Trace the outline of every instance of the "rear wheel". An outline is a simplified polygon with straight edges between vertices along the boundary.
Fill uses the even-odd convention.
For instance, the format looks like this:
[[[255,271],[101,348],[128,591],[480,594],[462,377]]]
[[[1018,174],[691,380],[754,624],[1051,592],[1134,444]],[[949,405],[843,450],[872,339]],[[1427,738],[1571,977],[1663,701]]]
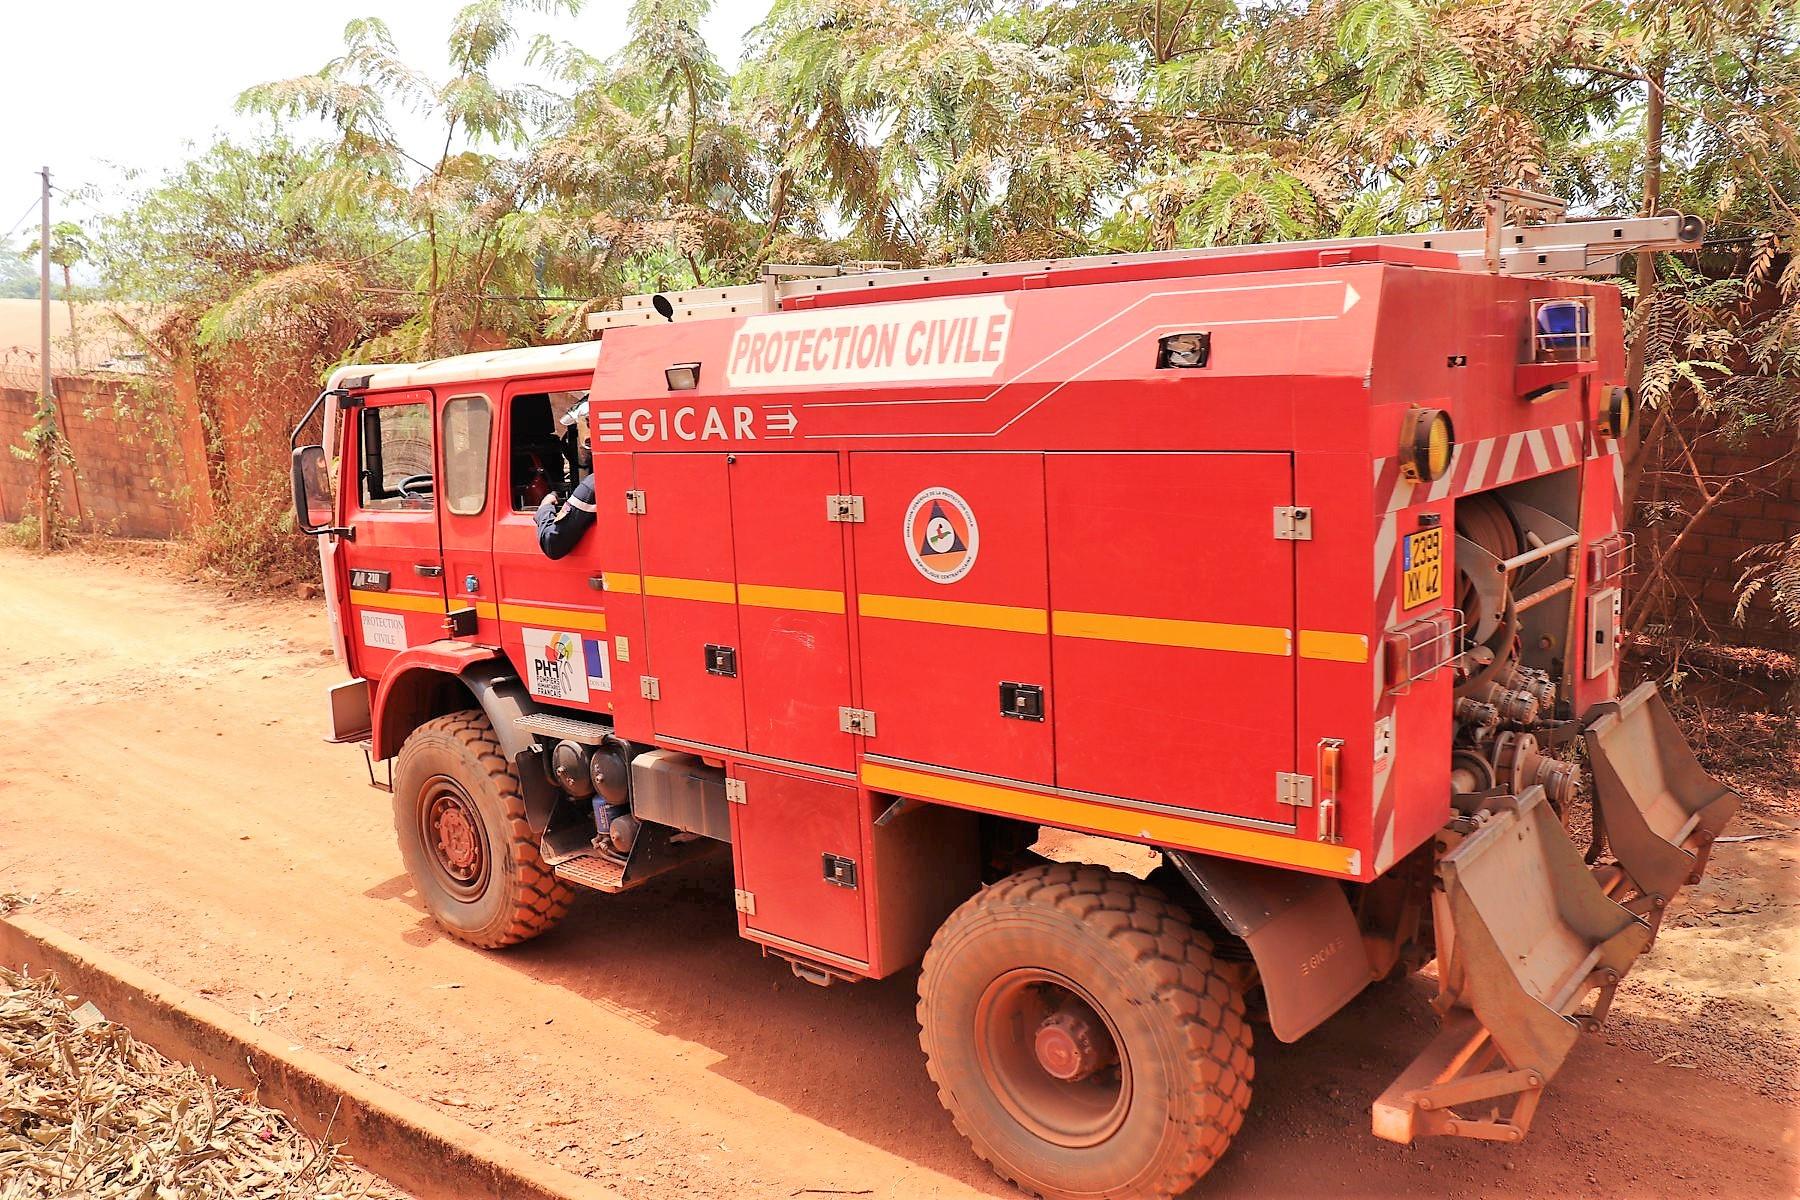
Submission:
[[[426,722],[411,734],[401,748],[395,772],[393,798],[395,826],[407,871],[431,915],[454,936],[486,949],[524,941],[548,930],[567,912],[573,891],[541,861],[538,835],[528,823],[519,776],[504,756],[486,717],[478,710],[465,710]]]
[[[1213,1166],[1243,1123],[1253,1070],[1242,996],[1216,967],[1209,942],[1162,893],[1134,878],[1084,864],[1051,864],[1014,874],[968,901],[939,929],[924,960],[918,1012],[929,1072],[957,1127],[1001,1176],[1038,1195],[1063,1200],[1147,1200],[1178,1195]]]

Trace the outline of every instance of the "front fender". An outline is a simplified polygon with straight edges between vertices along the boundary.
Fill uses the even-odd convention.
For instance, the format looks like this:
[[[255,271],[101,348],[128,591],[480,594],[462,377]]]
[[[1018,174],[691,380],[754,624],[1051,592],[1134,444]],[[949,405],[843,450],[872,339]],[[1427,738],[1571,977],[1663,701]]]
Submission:
[[[477,697],[462,677],[465,672],[496,662],[499,653],[492,648],[458,641],[441,640],[407,648],[392,659],[374,690],[371,714],[371,754],[377,761],[393,757],[412,730],[433,717],[469,706],[467,701]]]
[[[496,649],[459,641],[443,640],[407,649],[393,659],[376,692],[371,725],[372,755],[379,760],[394,756],[415,727],[437,716],[476,705],[484,712],[507,760],[515,765],[523,788],[528,820],[541,832],[558,795],[536,763],[521,762],[521,757],[535,752],[534,739],[516,723],[518,717],[543,710],[528,694],[508,661]]]

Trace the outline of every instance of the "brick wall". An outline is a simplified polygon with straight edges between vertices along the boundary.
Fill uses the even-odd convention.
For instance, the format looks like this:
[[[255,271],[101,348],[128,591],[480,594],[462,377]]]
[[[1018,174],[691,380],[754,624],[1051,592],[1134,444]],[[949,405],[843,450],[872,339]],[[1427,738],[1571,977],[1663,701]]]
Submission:
[[[191,420],[157,421],[137,414],[144,405],[131,382],[88,376],[67,376],[55,380],[62,425],[75,457],[75,480],[65,483],[65,502],[81,530],[131,537],[170,538],[191,527],[194,492],[206,493],[204,482],[193,488],[183,441],[191,439]],[[0,385],[0,521],[15,523],[35,507],[36,467],[3,449],[23,444],[23,435],[33,418],[36,389]]]
[[[1733,624],[1737,581],[1746,566],[1737,560],[1751,548],[1790,537],[1800,526],[1800,435],[1793,430],[1734,443],[1726,440],[1698,417],[1689,413],[1679,418],[1679,427],[1692,447],[1696,465],[1710,489],[1731,481],[1731,489],[1681,543],[1667,563],[1673,589],[1665,608],[1650,614],[1650,622],[1707,638],[1792,651],[1800,648],[1800,640],[1764,601],[1753,605],[1742,628]],[[1640,572],[1683,529],[1685,517],[1673,514],[1661,524],[1643,520],[1662,502],[1678,505],[1688,513],[1697,510],[1703,498],[1677,448],[1670,446],[1673,461],[1656,464],[1647,472],[1639,494],[1637,534],[1640,545]]]

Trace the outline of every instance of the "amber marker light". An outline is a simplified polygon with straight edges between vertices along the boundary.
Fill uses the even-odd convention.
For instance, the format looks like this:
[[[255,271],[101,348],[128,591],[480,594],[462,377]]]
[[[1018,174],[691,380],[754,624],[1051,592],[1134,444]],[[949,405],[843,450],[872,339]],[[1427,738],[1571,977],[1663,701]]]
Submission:
[[[1432,482],[1442,477],[1449,468],[1454,450],[1454,430],[1450,415],[1439,409],[1415,408],[1409,411],[1402,429],[1400,461],[1403,475],[1412,482]]]
[[[1628,386],[1617,385],[1609,388],[1602,404],[1599,424],[1608,437],[1616,439],[1623,438],[1635,420],[1636,399],[1632,391]]]

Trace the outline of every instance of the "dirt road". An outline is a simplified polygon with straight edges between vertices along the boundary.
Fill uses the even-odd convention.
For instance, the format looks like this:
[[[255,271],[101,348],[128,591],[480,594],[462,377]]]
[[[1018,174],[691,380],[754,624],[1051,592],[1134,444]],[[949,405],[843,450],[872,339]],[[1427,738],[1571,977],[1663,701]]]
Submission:
[[[321,742],[323,689],[342,675],[327,652],[322,608],[290,600],[232,600],[173,578],[157,561],[0,554],[0,807],[0,889],[37,894],[42,917],[562,1166],[612,1182],[633,1197],[784,1197],[831,1192],[898,1198],[1010,1195],[967,1150],[936,1103],[916,1045],[911,977],[820,991],[736,938],[728,877],[705,869],[616,897],[587,895],[553,935],[504,953],[479,953],[443,937],[423,915],[398,864],[387,796],[366,787],[359,755]],[[1431,1021],[1421,980],[1372,990],[1299,1046],[1258,1040],[1256,1105],[1231,1155],[1195,1192],[1210,1198],[1410,1196],[1774,1197],[1794,1194],[1800,1166],[1794,1047],[1800,1038],[1796,888],[1800,843],[1774,818],[1745,826],[1782,835],[1722,846],[1714,870],[1620,999],[1618,1028],[1581,1046],[1551,1088],[1528,1143],[1518,1150],[1443,1141],[1403,1149],[1368,1136],[1368,1103],[1428,1037]]]

